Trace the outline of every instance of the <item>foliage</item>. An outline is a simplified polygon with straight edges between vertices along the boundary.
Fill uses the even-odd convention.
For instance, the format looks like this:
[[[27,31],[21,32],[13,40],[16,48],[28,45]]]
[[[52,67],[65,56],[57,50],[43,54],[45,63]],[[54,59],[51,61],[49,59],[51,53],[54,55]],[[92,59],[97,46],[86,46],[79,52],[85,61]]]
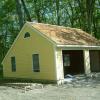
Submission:
[[[10,47],[21,28],[26,21],[35,21],[45,23],[61,25],[65,26],[72,27],[80,28],[88,32],[97,38],[100,39],[100,0],[9,0],[2,0],[0,3],[0,59],[1,57],[0,62],[1,62],[7,51]]]

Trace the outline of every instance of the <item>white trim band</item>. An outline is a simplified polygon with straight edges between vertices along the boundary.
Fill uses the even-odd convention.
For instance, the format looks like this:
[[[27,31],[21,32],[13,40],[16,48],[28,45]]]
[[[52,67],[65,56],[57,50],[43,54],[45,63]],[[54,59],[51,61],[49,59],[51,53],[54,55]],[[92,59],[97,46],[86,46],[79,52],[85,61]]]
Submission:
[[[76,48],[79,49],[77,48],[82,49],[93,49],[100,50],[100,46],[95,46],[89,45],[91,46],[83,45],[57,45],[57,47],[66,48],[71,48],[69,49],[74,48],[72,49]]]

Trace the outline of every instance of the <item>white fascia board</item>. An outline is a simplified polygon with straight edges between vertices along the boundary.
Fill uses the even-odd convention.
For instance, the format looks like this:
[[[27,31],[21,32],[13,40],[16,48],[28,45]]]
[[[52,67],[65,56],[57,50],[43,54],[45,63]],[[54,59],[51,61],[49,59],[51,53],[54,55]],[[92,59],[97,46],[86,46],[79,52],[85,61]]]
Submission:
[[[81,45],[57,45],[57,47],[59,47],[63,49],[70,50],[81,50],[85,49],[94,50],[100,50],[100,46],[93,46]]]

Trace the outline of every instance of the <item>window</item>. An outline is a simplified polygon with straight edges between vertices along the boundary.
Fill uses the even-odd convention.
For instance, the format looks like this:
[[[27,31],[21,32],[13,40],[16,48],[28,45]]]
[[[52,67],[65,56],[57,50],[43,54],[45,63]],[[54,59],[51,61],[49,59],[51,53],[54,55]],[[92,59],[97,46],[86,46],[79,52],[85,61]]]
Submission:
[[[30,33],[28,32],[26,32],[24,36],[24,38],[30,37]]]
[[[12,72],[15,72],[16,70],[16,62],[15,57],[11,57],[11,62]]]
[[[70,55],[68,54],[64,54],[64,66],[70,66]]]
[[[34,54],[32,55],[33,65],[33,71],[36,72],[40,72],[39,61],[39,54]]]

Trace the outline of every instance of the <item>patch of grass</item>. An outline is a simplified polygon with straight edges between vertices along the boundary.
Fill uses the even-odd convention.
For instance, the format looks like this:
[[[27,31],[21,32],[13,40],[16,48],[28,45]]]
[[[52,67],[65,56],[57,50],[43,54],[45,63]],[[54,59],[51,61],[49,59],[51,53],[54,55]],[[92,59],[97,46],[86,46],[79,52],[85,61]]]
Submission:
[[[0,80],[0,85],[8,84],[11,83],[9,84],[14,83],[19,83],[17,84],[22,83],[28,83],[26,84],[30,83],[34,83],[45,84],[56,84],[56,82],[55,81],[45,80],[40,80],[28,79],[24,78],[26,79],[22,78],[13,78],[1,77]]]
[[[3,78],[3,67],[0,63],[0,79]]]
[[[3,71],[0,71],[0,79],[3,78]]]
[[[3,78],[3,74],[0,73],[0,79]]]

